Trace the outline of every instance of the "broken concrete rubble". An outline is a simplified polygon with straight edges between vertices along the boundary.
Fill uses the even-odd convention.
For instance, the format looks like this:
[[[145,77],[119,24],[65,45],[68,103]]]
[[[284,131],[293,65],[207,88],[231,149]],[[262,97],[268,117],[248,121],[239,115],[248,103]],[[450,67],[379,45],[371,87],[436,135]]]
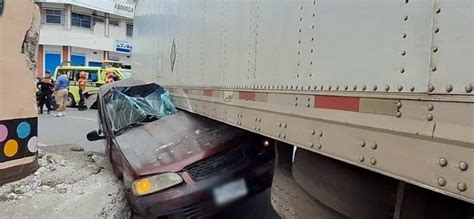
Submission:
[[[71,152],[72,146],[66,145],[61,146],[52,146],[40,151],[43,156],[38,159],[40,166],[35,173],[21,180],[0,186],[0,210],[11,213],[11,218],[127,218],[131,215],[125,199],[121,182],[116,179],[111,170],[107,158],[99,154],[81,151]],[[26,211],[20,206],[36,206]]]

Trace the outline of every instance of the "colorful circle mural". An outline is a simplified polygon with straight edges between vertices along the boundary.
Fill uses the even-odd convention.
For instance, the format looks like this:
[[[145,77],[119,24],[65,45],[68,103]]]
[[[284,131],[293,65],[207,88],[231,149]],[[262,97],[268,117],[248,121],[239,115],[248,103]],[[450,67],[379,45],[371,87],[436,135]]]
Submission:
[[[8,134],[8,130],[6,126],[2,124],[0,124],[0,142],[6,141],[4,140],[7,138]]]
[[[31,131],[31,127],[29,123],[25,122],[22,122],[18,125],[17,130],[17,134],[19,138],[23,139],[27,137],[30,133]]]
[[[4,146],[4,149],[3,149],[5,156],[10,157],[11,157],[15,156],[18,151],[19,147],[18,142],[15,140],[11,139],[9,140],[8,140]]]
[[[0,121],[0,163],[11,161],[15,159],[19,159],[27,157],[35,156],[37,152],[37,118],[26,118],[22,119],[5,120]]]

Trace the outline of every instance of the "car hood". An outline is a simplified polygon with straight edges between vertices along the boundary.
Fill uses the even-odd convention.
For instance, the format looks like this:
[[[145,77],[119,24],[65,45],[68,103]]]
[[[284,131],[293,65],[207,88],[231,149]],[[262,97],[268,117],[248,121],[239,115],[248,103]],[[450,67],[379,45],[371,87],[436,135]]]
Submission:
[[[176,172],[195,162],[211,156],[232,146],[230,141],[241,135],[243,131],[229,125],[223,124],[207,118],[186,112],[179,112],[174,114],[132,129],[115,138],[115,143],[124,155],[133,171],[137,176],[141,176],[166,172]]]

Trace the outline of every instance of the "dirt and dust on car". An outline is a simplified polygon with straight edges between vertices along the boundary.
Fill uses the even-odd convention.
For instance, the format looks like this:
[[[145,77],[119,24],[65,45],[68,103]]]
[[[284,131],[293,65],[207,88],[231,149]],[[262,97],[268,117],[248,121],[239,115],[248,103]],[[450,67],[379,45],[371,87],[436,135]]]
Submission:
[[[20,180],[6,184],[0,187],[0,209],[9,214],[1,216],[4,218],[127,218],[131,215],[121,185],[112,172],[107,158],[100,154],[85,151],[80,145],[57,145],[39,149],[38,161],[39,167],[34,174]]]
[[[125,195],[135,216],[159,218],[200,218],[214,216],[233,204],[247,199],[269,188],[272,181],[274,153],[273,140],[235,127],[184,111],[180,111],[175,108],[166,90],[158,84],[134,80],[125,80],[101,86],[98,97],[99,129],[88,133],[89,141],[104,140],[106,144],[106,153],[109,157],[113,170],[117,177],[123,179]]]

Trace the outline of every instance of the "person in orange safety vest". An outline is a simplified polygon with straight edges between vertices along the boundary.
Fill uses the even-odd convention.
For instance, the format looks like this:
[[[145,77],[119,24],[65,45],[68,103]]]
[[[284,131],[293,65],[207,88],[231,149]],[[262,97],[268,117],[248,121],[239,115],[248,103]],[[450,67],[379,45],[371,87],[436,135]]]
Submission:
[[[79,111],[83,111],[87,109],[86,108],[84,105],[85,100],[84,95],[87,80],[86,79],[86,72],[82,71],[81,71],[79,75],[78,85],[79,89],[79,95],[80,99],[78,105],[78,109]]]
[[[106,74],[106,83],[109,83],[114,82],[114,76],[113,72],[108,71]]]

